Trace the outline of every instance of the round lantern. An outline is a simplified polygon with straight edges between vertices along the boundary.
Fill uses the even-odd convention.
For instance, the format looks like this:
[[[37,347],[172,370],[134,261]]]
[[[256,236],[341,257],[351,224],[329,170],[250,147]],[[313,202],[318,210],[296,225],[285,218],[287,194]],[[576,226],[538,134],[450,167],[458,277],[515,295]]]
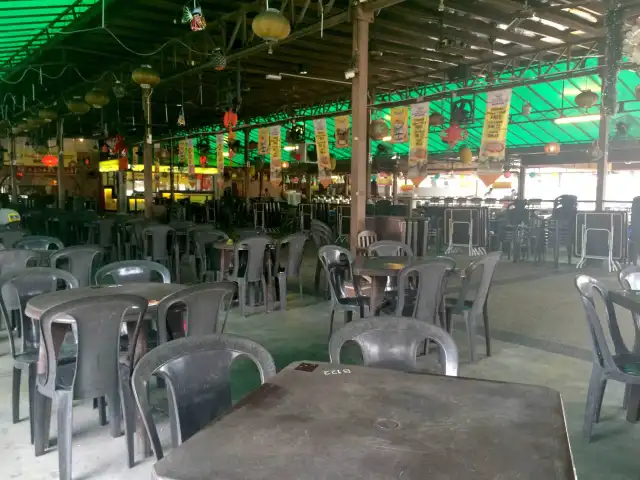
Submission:
[[[225,70],[227,61],[225,56],[220,52],[222,51],[218,48],[213,52],[212,57],[212,62],[215,70],[220,71]]]
[[[589,90],[582,92],[575,97],[575,102],[578,107],[585,109],[587,109],[595,105],[599,98],[597,94]]]
[[[152,88],[160,82],[160,78],[157,72],[149,65],[143,65],[139,67],[132,72],[132,78],[134,82],[140,85],[143,89],[147,89]]]
[[[440,173],[437,173],[432,177],[436,180],[438,180],[440,177],[441,176]]]
[[[50,167],[53,167],[58,165],[58,157],[54,155],[50,154],[46,154],[48,155],[44,155],[41,161],[43,165]]]
[[[88,104],[94,108],[99,109],[105,106],[109,103],[109,97],[107,93],[102,89],[96,87],[89,91],[85,96],[85,100]]]
[[[201,168],[206,166],[207,158],[205,155],[201,155],[199,158]]]
[[[510,171],[505,171],[503,175],[504,177],[508,179],[512,176],[512,172]]]
[[[371,122],[370,127],[370,135],[371,139],[381,141],[390,134],[389,126],[387,124],[383,119],[376,119]]]
[[[282,169],[286,169],[289,168],[290,165],[289,162],[285,161],[282,161],[281,166]]]
[[[444,124],[445,120],[444,116],[441,114],[437,112],[434,113],[429,116],[429,125],[436,126],[441,126]]]
[[[122,83],[120,81],[116,80],[112,88],[114,95],[117,99],[121,99],[125,97],[126,95],[126,90]]]
[[[536,174],[535,172],[530,172],[529,175],[530,178],[535,178]]]
[[[89,112],[91,108],[89,104],[80,97],[76,96],[66,104],[69,111],[77,115],[83,115]]]
[[[49,123],[56,120],[58,116],[56,111],[49,109],[41,109],[38,113],[39,118],[46,123]]]
[[[546,144],[544,148],[545,153],[549,155],[557,155],[560,151],[560,144],[556,142],[551,142],[547,144]]]
[[[471,150],[470,148],[466,146],[462,146],[459,151],[459,157],[463,164],[467,165],[472,163],[473,159],[473,155]]]
[[[252,26],[253,32],[259,37],[269,43],[269,53],[272,53],[271,44],[284,39],[289,36],[291,29],[288,19],[282,15],[278,9],[268,8],[265,11],[260,13],[253,19]]]

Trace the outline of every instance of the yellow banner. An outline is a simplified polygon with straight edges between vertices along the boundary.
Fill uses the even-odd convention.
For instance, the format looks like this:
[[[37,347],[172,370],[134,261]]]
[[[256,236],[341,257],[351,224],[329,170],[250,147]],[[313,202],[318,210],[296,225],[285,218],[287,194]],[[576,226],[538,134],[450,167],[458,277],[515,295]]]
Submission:
[[[512,93],[512,89],[505,89],[487,92],[487,97],[486,112],[482,139],[478,159],[478,172],[502,172],[504,168],[504,164],[506,152],[506,140],[508,127],[510,104]]]
[[[224,182],[223,180],[224,166],[224,134],[216,134],[216,156],[218,172],[217,179],[218,186],[222,186]]]
[[[318,165],[318,179],[321,184],[326,187],[331,183],[331,159],[329,151],[328,135],[327,131],[326,118],[322,118],[313,120],[314,127]]]
[[[281,153],[282,149],[281,142],[281,125],[269,127],[270,164],[270,171],[271,183],[275,186],[279,186],[282,182],[282,170]]]
[[[348,148],[350,144],[350,117],[347,115],[343,116],[338,116],[334,118],[335,142],[336,148]]]
[[[408,111],[407,107],[395,107],[391,109],[391,129],[392,143],[406,143],[408,139]]]
[[[410,143],[408,162],[408,177],[417,188],[427,175],[427,161],[428,141],[429,119],[429,110],[430,106],[429,102],[423,102],[417,104],[411,105],[411,116]]]
[[[269,153],[270,142],[269,137],[269,128],[265,127],[266,128],[260,128],[259,131],[258,147],[257,147],[259,155],[268,155]]]
[[[188,174],[193,175],[195,172],[195,153],[194,148],[193,139],[188,139],[187,142],[187,158],[188,170]]]

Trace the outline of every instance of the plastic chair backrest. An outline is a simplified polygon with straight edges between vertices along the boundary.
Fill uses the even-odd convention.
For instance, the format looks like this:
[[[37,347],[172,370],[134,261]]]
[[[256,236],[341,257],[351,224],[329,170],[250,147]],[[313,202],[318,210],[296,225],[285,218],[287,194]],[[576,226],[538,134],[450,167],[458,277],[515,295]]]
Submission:
[[[350,251],[344,248],[334,245],[327,245],[320,248],[318,252],[318,256],[322,264],[326,276],[329,281],[330,291],[333,302],[342,303],[348,296],[345,286],[345,277],[353,278],[352,265],[353,261],[353,257]],[[358,282],[353,281],[356,292],[356,296],[360,297]]]
[[[357,237],[358,248],[368,248],[372,244],[378,241],[378,238],[376,232],[368,230],[364,230],[359,233]]]
[[[116,222],[115,218],[105,218],[103,219],[95,220],[94,222],[97,226],[98,234],[98,238],[97,240],[99,245],[104,248],[111,248],[113,241],[113,232],[114,226]]]
[[[640,290],[640,267],[634,265],[630,265],[625,268],[619,272],[618,277],[620,283],[623,289],[628,290]]]
[[[37,378],[41,388],[51,391],[61,388],[56,384],[57,361],[52,336],[52,323],[61,318],[75,320],[77,332],[77,348],[76,367],[72,385],[61,387],[66,389],[72,386],[75,398],[94,398],[113,393],[118,390],[119,368],[118,364],[121,323],[125,315],[135,314],[138,319],[144,315],[148,306],[148,300],[140,296],[123,294],[87,297],[63,303],[44,312],[40,320],[46,354],[46,376]]]
[[[19,249],[24,249],[40,251],[55,250],[64,248],[62,241],[57,238],[49,236],[33,235],[23,236],[20,240],[15,243],[14,248]]]
[[[146,258],[150,258],[154,260],[161,260],[168,259],[170,254],[168,246],[169,236],[171,235],[175,237],[175,230],[172,226],[159,224],[145,227],[142,232],[143,244],[143,254]]]
[[[6,230],[0,233],[0,238],[5,248],[16,248],[15,244],[19,241],[25,236],[25,232],[21,230]]]
[[[168,341],[167,334],[167,316],[169,311],[179,307],[183,312],[183,319],[186,336],[198,336],[217,333],[221,307],[225,320],[238,285],[234,282],[224,282],[202,283],[179,291],[164,298],[157,306],[158,332],[159,343],[164,343]]]
[[[58,290],[58,280],[63,281],[66,288],[78,288],[78,283],[71,273],[60,269],[41,267],[34,267],[21,270],[13,270],[0,276],[0,291],[2,315],[7,328],[11,352],[13,357],[21,353],[37,350],[39,345],[39,330],[36,323],[26,316],[24,312],[28,301],[33,297]],[[13,329],[10,325],[13,311],[17,312],[21,335],[14,338]]]
[[[276,269],[283,269],[287,277],[299,277],[304,251],[304,246],[308,238],[307,236],[302,233],[296,233],[283,238],[277,243],[276,252],[276,259],[275,263]],[[285,264],[282,263],[283,251],[286,247],[287,251],[287,260]]]
[[[265,235],[247,238],[238,242],[234,252],[234,267],[237,273],[240,265],[240,252],[242,247],[246,247],[248,254],[247,262],[244,276],[247,282],[256,282],[261,280],[264,274],[264,262],[266,250],[268,246],[274,243],[273,239]]]
[[[409,288],[411,278],[417,278],[417,286],[412,317],[431,323],[436,320],[450,273],[455,267],[455,261],[451,259],[441,259],[435,258],[407,265],[400,271],[398,279],[398,302],[396,308],[395,316],[403,316],[406,299],[406,293]]]
[[[201,226],[190,229],[188,233],[189,237],[193,243],[195,252],[198,255],[202,256],[206,251],[207,245],[223,242],[227,242],[229,240],[229,236],[225,232],[211,228],[206,229],[200,228],[205,226]]]
[[[592,346],[593,362],[604,368],[614,371],[618,370],[609,347],[603,328],[603,321],[597,311],[594,291],[598,293],[604,305],[604,309],[607,317],[608,332],[614,347],[614,353],[618,355],[629,353],[620,331],[614,307],[610,299],[608,290],[602,283],[591,277],[584,275],[578,275],[575,279],[575,285],[581,297],[582,303],[585,310],[588,325],[591,336]]]
[[[459,360],[458,350],[453,338],[440,327],[407,317],[387,317],[383,318],[368,318],[349,323],[332,335],[329,344],[329,354],[331,363],[340,363],[340,353],[343,345],[348,341],[352,341],[358,344],[362,351],[364,366],[386,368],[408,372],[417,371],[417,356],[420,345],[426,338],[435,341],[442,349],[445,362],[444,373],[448,376],[457,376]]]
[[[156,457],[159,461],[163,456],[163,451],[152,414],[148,396],[148,386],[152,376],[156,375],[166,380],[168,393],[171,397],[169,403],[171,409],[170,416],[176,420],[178,443],[182,443],[222,414],[231,408],[230,369],[234,360],[239,357],[247,357],[254,362],[258,369],[262,384],[276,374],[276,368],[272,357],[266,349],[250,339],[228,334],[213,334],[204,336],[183,338],[160,345],[149,352],[139,361],[134,369],[131,382],[135,398]]]
[[[404,256],[412,258],[414,255],[412,249],[406,244],[402,242],[389,240],[381,240],[370,244],[367,248],[369,256]]]
[[[50,257],[50,263],[52,267],[57,268],[59,260],[67,260],[69,266],[63,269],[70,271],[78,281],[81,287],[86,287],[92,285],[93,272],[95,268],[102,260],[104,252],[102,248],[98,246],[86,245],[88,246],[77,246],[64,248],[56,251]]]
[[[464,278],[455,310],[462,311],[464,304],[473,281],[477,280],[480,271],[481,277],[475,292],[475,296],[472,300],[473,306],[472,305],[471,315],[479,315],[483,310],[491,285],[496,266],[500,259],[502,254],[501,252],[493,252],[472,263],[465,269]]]
[[[95,279],[96,285],[105,285],[152,282],[163,283],[171,283],[171,278],[169,270],[163,265],[155,262],[143,260],[130,260],[111,263],[101,268],[96,272]]]
[[[36,266],[38,261],[38,255],[34,250],[20,249],[7,249],[0,251],[0,276],[11,271],[21,270],[30,266]]]

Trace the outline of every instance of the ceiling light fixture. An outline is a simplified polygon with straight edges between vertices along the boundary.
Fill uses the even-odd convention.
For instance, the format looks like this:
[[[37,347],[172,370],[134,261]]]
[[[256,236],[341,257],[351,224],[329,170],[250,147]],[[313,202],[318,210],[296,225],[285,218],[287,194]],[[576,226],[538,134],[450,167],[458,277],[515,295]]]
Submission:
[[[265,78],[268,80],[280,81],[282,78],[281,74],[266,74]]]
[[[286,151],[293,151],[298,150],[298,146],[296,145],[288,145],[284,147],[285,152]]]
[[[344,72],[345,79],[348,80],[354,79],[358,72],[357,68],[353,67],[348,69]]]
[[[382,141],[385,142],[389,142],[393,139],[392,138],[391,136],[386,136],[382,138]]]
[[[554,120],[554,124],[570,124],[590,122],[595,122],[600,120],[600,114],[590,114],[588,115],[575,116],[567,117],[560,117]]]

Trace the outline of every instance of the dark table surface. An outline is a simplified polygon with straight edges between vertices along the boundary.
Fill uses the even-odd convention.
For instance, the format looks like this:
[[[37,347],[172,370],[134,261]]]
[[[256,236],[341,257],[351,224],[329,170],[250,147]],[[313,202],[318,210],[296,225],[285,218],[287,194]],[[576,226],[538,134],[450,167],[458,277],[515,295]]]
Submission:
[[[421,259],[420,257],[390,256],[357,256],[354,261],[353,269],[354,275],[381,276],[387,277],[399,275],[400,270],[413,261]]]
[[[640,291],[612,290],[609,293],[612,302],[621,306],[635,313],[640,314]]]
[[[374,368],[299,362],[289,366],[238,404],[231,413],[194,436],[153,466],[154,478],[163,480],[244,479],[427,479],[575,479],[575,474],[567,434],[562,403],[558,392],[545,387],[428,375],[409,374]]]

